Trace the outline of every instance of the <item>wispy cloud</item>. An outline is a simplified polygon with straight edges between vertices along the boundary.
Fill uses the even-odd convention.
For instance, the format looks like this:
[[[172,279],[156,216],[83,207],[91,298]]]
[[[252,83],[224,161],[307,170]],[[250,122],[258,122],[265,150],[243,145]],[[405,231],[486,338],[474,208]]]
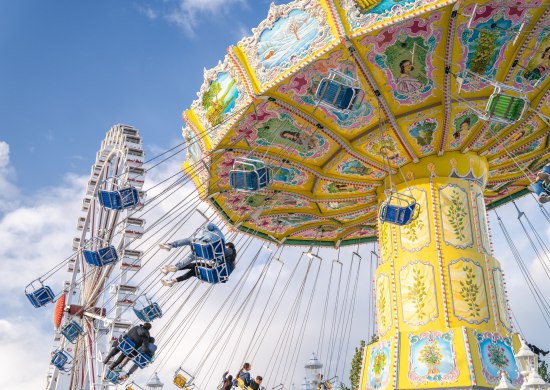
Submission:
[[[227,13],[229,9],[237,5],[245,8],[247,0],[179,0],[175,1],[169,1],[164,4],[162,10],[148,6],[139,8],[140,12],[150,19],[156,19],[161,18],[177,26],[183,30],[186,35],[193,37],[196,29],[205,18],[214,15],[218,15]]]
[[[0,215],[16,206],[17,202],[18,189],[15,184],[16,174],[15,170],[10,162],[10,149],[9,144],[3,141],[0,141]]]

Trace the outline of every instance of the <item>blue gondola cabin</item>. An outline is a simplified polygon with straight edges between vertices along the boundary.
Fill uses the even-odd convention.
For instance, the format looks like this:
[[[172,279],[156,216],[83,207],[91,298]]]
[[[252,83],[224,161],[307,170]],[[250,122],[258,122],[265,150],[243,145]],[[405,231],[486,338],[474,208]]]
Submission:
[[[253,158],[236,158],[230,171],[230,184],[232,188],[238,191],[253,192],[267,187],[271,183],[272,177],[271,170],[263,161]]]
[[[100,190],[97,195],[99,203],[103,208],[121,211],[122,210],[136,206],[140,201],[139,197],[139,193],[137,189],[133,187],[126,187],[116,190],[109,191],[107,190]]]
[[[118,255],[114,246],[106,246],[108,247],[101,248],[97,250],[88,250],[90,249],[83,250],[83,254],[85,259],[87,263],[93,266],[99,267],[114,263],[118,260]]]

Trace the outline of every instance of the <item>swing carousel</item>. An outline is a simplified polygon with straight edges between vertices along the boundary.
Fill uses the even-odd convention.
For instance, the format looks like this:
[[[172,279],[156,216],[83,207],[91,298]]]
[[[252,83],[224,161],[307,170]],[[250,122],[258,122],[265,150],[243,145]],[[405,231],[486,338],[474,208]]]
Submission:
[[[51,358],[47,389],[112,389],[124,384],[128,390],[142,388],[106,355],[112,347],[141,369],[152,366],[159,374],[173,373],[173,385],[186,389],[211,389],[220,375],[246,361],[258,361],[271,389],[290,389],[305,337],[318,332],[317,354],[325,363],[323,386],[335,386],[343,378],[354,315],[357,297],[367,296],[373,281],[363,339],[375,332],[378,339],[364,350],[360,389],[466,388],[518,388],[530,372],[521,359],[530,357],[513,324],[500,262],[494,257],[487,212],[543,187],[535,175],[549,161],[549,126],[550,8],[540,1],[340,0],[297,0],[284,5],[272,5],[267,18],[245,38],[227,50],[225,60],[206,72],[197,98],[184,113],[183,143],[146,161],[138,129],[125,125],[114,125],[103,142],[92,169],[73,243],[73,254],[26,287],[25,294],[37,311],[54,304],[54,348]],[[189,251],[201,265],[194,279],[167,289],[159,280]],[[499,216],[499,225],[550,328],[550,309]],[[152,357],[124,336],[131,327],[151,321],[158,349]],[[181,171],[144,187],[144,175],[173,158],[179,159],[187,154]],[[202,229],[193,217],[220,227],[220,238],[205,244],[197,241]],[[158,250],[184,234],[192,240],[191,248],[176,249],[161,257]],[[234,242],[239,258],[236,269],[225,260],[224,243]],[[325,297],[315,328],[308,320],[318,297]],[[63,268],[70,274],[61,289],[50,282]],[[308,247],[298,259],[286,254],[292,246]],[[365,249],[371,253],[369,265],[362,267]],[[329,274],[327,283],[317,283],[320,274]],[[322,262],[332,250],[338,259]],[[548,211],[540,204],[541,214],[550,222]],[[527,219],[539,245],[543,241]],[[155,372],[149,382],[159,382]]]
[[[201,197],[212,205],[221,219],[238,231],[279,245],[340,246],[377,241],[381,251],[375,278],[375,293],[378,342],[369,345],[364,356],[361,389],[396,388],[494,388],[504,375],[512,387],[522,382],[514,356],[520,344],[512,326],[500,264],[493,254],[487,211],[527,194],[538,170],[548,163],[550,114],[548,84],[550,32],[549,9],[542,1],[340,0],[299,0],[283,5],[272,5],[267,18],[247,37],[228,49],[226,57],[215,68],[204,71],[204,83],[190,109],[182,112],[189,151],[183,170],[193,179]]]

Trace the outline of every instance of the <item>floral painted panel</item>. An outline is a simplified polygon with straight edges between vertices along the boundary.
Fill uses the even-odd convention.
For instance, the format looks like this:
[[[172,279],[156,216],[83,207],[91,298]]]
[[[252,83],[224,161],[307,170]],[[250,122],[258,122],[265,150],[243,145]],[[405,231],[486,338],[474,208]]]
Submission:
[[[377,276],[376,283],[376,296],[377,316],[379,336],[382,337],[388,332],[392,325],[392,298],[390,280],[389,275],[381,273]]]
[[[500,372],[504,371],[514,386],[519,386],[521,381],[512,346],[512,341],[510,337],[504,337],[497,333],[485,332],[487,333],[479,333],[474,330],[474,334],[476,339],[480,358],[482,366],[482,372],[486,380],[491,384],[496,385],[500,379]]]
[[[459,376],[459,372],[456,361],[456,355],[453,346],[454,333],[452,330],[447,332],[431,331],[425,332],[418,335],[409,335],[410,346],[409,359],[409,368],[408,377],[412,384],[418,385],[434,383],[442,384],[456,382]]]
[[[429,245],[431,241],[430,225],[429,221],[428,204],[425,190],[412,187],[408,190],[404,191],[405,194],[414,198],[419,208],[418,217],[409,224],[399,227],[401,244],[403,250],[412,252],[416,252]]]
[[[520,25],[525,19],[527,8],[481,6],[476,8],[472,4],[465,7],[462,12],[466,15],[474,14],[472,20],[465,19],[457,28],[457,35],[460,43],[460,47],[464,48],[459,65],[461,73],[467,70],[482,75],[489,79],[494,79],[499,66],[505,59],[505,52],[511,42],[510,35],[518,31]],[[466,77],[462,85],[462,89],[467,92],[480,90],[488,84],[479,78]],[[501,34],[501,31],[506,31],[510,34]]]
[[[450,184],[439,188],[440,216],[442,222],[443,232],[443,239],[446,245],[450,245],[462,249],[472,247],[473,243],[473,236],[468,196],[467,192],[458,185]]]
[[[449,265],[449,277],[451,288],[451,294],[453,310],[454,315],[459,319],[474,324],[479,324],[483,322],[488,322],[490,316],[489,307],[483,269],[480,264],[469,259],[459,259],[452,261]]]
[[[368,366],[367,382],[365,388],[367,390],[372,390],[385,389],[388,387],[390,380],[391,354],[391,350],[392,344],[391,340],[384,340],[370,345],[370,358]]]
[[[425,100],[431,95],[434,87],[433,74],[435,68],[434,63],[434,51],[441,37],[441,27],[438,25],[442,14],[434,11],[427,19],[415,19],[399,25],[388,27],[382,32],[366,38],[360,43],[369,48],[367,56],[370,63],[375,65],[386,75],[387,83],[393,91],[393,100],[402,105],[412,105]]]
[[[480,233],[481,243],[484,252],[489,255],[491,254],[491,246],[489,238],[487,218],[486,217],[486,213],[485,202],[484,197],[481,191],[476,191],[475,194],[477,212],[478,224]]]
[[[510,317],[508,309],[507,301],[504,286],[504,281],[502,271],[498,268],[494,268],[492,271],[493,281],[495,292],[496,297],[499,320],[506,328],[511,329]]]
[[[438,310],[434,268],[431,264],[418,261],[407,263],[399,272],[400,288],[402,313],[404,322],[408,324],[417,326],[424,325],[438,318]]]

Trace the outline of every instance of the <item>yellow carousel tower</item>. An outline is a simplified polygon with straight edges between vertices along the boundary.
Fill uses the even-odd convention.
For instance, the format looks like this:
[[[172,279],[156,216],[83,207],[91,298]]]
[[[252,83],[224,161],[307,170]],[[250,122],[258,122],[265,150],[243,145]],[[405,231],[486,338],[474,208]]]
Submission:
[[[365,358],[361,389],[476,388],[493,388],[500,381],[500,372],[504,370],[510,381],[517,385],[520,381],[514,356],[519,344],[513,341],[509,312],[500,263],[493,255],[483,193],[488,172],[487,160],[472,153],[449,153],[440,157],[428,157],[413,165],[403,167],[404,178],[396,186],[395,191],[414,197],[419,207],[418,217],[409,224],[401,226],[388,223],[380,223],[380,263],[376,271],[375,290],[379,341],[368,346]],[[385,201],[386,195],[381,191],[379,201]]]

